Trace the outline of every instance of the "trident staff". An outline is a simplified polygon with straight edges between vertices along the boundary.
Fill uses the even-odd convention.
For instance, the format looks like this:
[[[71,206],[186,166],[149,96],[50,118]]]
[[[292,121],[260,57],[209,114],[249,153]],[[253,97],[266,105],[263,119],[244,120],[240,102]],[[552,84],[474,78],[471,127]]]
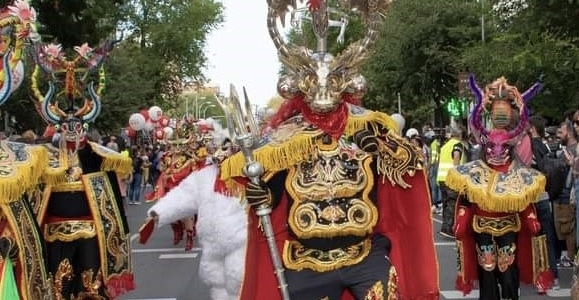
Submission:
[[[243,169],[244,175],[255,184],[260,184],[264,169],[262,165],[254,158],[253,151],[258,144],[259,132],[258,124],[254,117],[251,110],[251,106],[245,88],[243,89],[245,101],[245,115],[241,106],[237,92],[234,86],[230,85],[230,99],[221,99],[220,102],[227,117],[228,127],[231,136],[239,147],[244,156],[246,163]],[[284,274],[284,270],[276,243],[270,216],[272,209],[269,204],[263,203],[254,210],[259,219],[266,238],[275,273],[278,281],[283,300],[288,300],[290,299],[286,281]]]

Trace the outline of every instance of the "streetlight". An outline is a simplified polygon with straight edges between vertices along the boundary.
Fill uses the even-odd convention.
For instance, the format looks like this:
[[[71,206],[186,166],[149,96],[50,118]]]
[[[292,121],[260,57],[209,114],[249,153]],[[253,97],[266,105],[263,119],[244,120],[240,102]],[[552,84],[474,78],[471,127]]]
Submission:
[[[198,119],[199,117],[199,100],[204,100],[208,97],[203,96],[201,97],[200,98],[198,93],[196,93],[195,103],[195,107],[194,114],[195,119]]]
[[[211,108],[215,108],[216,106],[214,104],[210,104],[203,109],[203,113],[202,114],[204,120],[206,117],[206,113],[207,109]]]
[[[197,106],[196,117],[198,120],[201,117],[203,109],[204,109],[205,105],[210,105],[213,103],[209,102],[205,102],[201,103]]]

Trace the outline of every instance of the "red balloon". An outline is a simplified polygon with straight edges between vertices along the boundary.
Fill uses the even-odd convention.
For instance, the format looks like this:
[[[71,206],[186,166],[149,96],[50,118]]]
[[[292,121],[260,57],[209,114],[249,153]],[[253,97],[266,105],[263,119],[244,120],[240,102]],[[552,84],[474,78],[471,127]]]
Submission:
[[[125,129],[128,137],[132,138],[136,136],[136,131],[131,128],[132,127],[128,127]]]
[[[162,116],[160,120],[157,122],[159,123],[162,128],[163,126],[163,128],[168,126],[170,122],[170,119],[166,116]]]
[[[149,121],[149,116],[148,109],[142,109],[140,112],[141,116],[142,114],[143,116],[147,122],[148,119]]]
[[[161,128],[155,130],[155,137],[158,139],[163,139],[165,134],[164,130]]]

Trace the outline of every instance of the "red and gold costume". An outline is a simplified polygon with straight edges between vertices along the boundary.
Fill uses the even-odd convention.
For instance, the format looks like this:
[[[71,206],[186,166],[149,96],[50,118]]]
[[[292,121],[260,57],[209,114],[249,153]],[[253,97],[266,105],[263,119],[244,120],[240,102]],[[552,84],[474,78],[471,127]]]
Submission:
[[[0,144],[0,298],[5,299],[38,300],[53,300],[52,284],[45,259],[46,255],[42,237],[30,202],[34,203],[38,196],[35,192],[48,160],[48,154],[45,149],[39,146],[32,146],[1,139]],[[0,58],[2,62],[0,66],[0,105],[4,103],[21,84],[24,77],[24,70],[22,58],[25,43],[39,36],[35,30],[36,12],[26,1],[14,1],[13,5],[0,9]]]
[[[456,282],[457,288],[467,294],[473,289],[475,281],[479,281],[480,299],[518,299],[519,281],[535,285],[541,290],[547,290],[550,286],[553,278],[548,266],[546,240],[545,235],[538,235],[540,228],[534,205],[544,191],[546,179],[539,171],[526,167],[512,158],[513,148],[525,132],[528,121],[526,103],[535,93],[532,89],[521,95],[515,87],[508,85],[505,79],[501,78],[486,86],[484,91],[479,88],[471,75],[471,88],[475,94],[477,102],[471,117],[471,128],[485,149],[483,159],[467,163],[450,170],[446,179],[446,185],[460,195],[457,203],[454,232],[456,236],[459,260],[458,275]],[[489,130],[480,123],[483,109],[489,110],[493,128]],[[519,118],[513,118],[519,112]]]
[[[98,144],[88,141],[86,133],[90,123],[94,122],[101,109],[101,97],[105,82],[105,76],[102,64],[116,41],[111,41],[98,48],[94,49],[85,44],[74,48],[77,54],[73,59],[68,59],[61,51],[61,45],[35,45],[34,56],[36,64],[31,83],[39,110],[45,120],[55,126],[56,132],[51,143],[43,145],[49,154],[42,180],[44,185],[42,199],[34,204],[38,222],[44,235],[49,272],[53,275],[55,299],[114,299],[134,288],[131,257],[130,235],[117,177],[125,178],[132,171],[132,159]],[[48,92],[42,95],[38,87],[42,73],[49,75]],[[81,81],[98,70],[98,85]]]
[[[229,186],[235,181],[246,185],[245,198],[256,214],[249,212],[248,235],[244,277],[240,300],[271,300],[291,298],[303,300],[336,299],[439,299],[438,271],[433,240],[428,187],[419,151],[398,134],[397,124],[386,114],[365,109],[352,103],[358,103],[366,90],[365,81],[356,68],[367,55],[367,48],[376,38],[383,11],[390,1],[344,1],[345,8],[364,13],[367,24],[367,35],[335,58],[325,50],[330,1],[308,1],[308,9],[319,45],[316,51],[285,43],[276,26],[278,18],[283,18],[289,8],[295,8],[295,0],[269,0],[268,24],[270,34],[287,73],[278,81],[278,91],[285,101],[270,121],[268,130],[260,130],[250,112],[240,117],[236,91],[224,105],[230,121],[235,123],[239,136],[235,138],[242,150],[221,163],[221,177]],[[251,150],[254,161],[259,163],[266,173],[258,178],[249,174],[250,168],[244,129],[246,118],[251,132],[259,141]],[[263,207],[273,210],[270,216],[272,227],[266,222],[262,233],[257,215]],[[275,246],[268,244],[265,236],[271,227]],[[267,256],[280,256],[280,266]],[[412,236],[413,244],[404,240]]]

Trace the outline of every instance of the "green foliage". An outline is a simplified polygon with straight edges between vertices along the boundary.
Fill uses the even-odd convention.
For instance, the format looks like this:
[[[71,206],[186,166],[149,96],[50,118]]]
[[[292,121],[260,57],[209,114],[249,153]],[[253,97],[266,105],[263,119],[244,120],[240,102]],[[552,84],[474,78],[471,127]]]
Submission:
[[[409,0],[405,1],[395,1],[387,14],[377,43],[374,47],[374,53],[365,65],[364,72],[369,84],[369,91],[363,102],[366,107],[391,113],[397,111],[397,94],[399,93],[402,100],[402,113],[406,119],[407,126],[417,126],[432,119],[433,114],[437,113],[439,123],[443,122],[446,117],[442,108],[445,99],[457,95],[457,73],[465,68],[459,60],[462,48],[470,44],[480,42],[480,22],[477,16],[477,8],[475,4],[457,0],[450,1],[436,0],[428,1]]]
[[[53,41],[62,44],[63,49],[71,48],[86,42],[90,45],[94,45],[111,36],[116,30],[117,23],[122,16],[122,10],[120,9],[128,0],[93,0],[75,1],[53,0],[48,1],[40,0],[31,0],[31,4],[36,10],[38,14],[38,20],[41,25],[39,31],[42,36],[44,41]]]

